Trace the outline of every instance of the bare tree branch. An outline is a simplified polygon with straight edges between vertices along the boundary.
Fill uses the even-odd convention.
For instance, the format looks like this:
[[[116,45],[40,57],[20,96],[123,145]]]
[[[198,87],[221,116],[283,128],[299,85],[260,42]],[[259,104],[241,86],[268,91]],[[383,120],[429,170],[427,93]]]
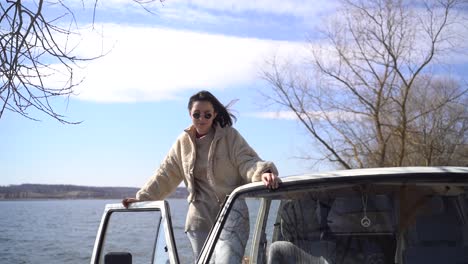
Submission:
[[[70,48],[70,37],[79,35],[77,21],[73,12],[62,0],[49,1],[39,0],[33,1],[7,0],[0,3],[0,120],[6,110],[14,112],[32,120],[39,120],[30,116],[31,108],[38,110],[62,123],[69,124],[76,124],[81,123],[70,121],[64,116],[56,111],[56,99],[64,99],[68,105],[69,98],[74,94],[74,90],[77,85],[81,84],[82,80],[76,78],[74,70],[79,67],[78,62],[93,60],[105,56],[105,51],[93,57],[83,58],[73,54],[78,44],[74,43]],[[49,18],[45,17],[44,10],[51,7],[62,7],[63,13],[55,17]],[[149,12],[153,12],[145,6],[157,1],[162,4],[162,0],[131,0]],[[63,86],[57,86],[58,82],[51,86],[51,79],[62,75]],[[95,0],[93,10],[93,26],[95,21],[98,0]],[[66,19],[69,19],[68,26]]]
[[[453,32],[461,12],[468,2],[459,0],[426,0],[422,5],[410,1],[398,0],[369,1],[357,0],[342,0],[342,10],[323,32],[328,46],[310,45],[312,61],[308,65],[315,65],[315,72],[300,65],[266,65],[272,69],[263,75],[276,95],[274,102],[294,112],[311,136],[325,152],[324,157],[341,167],[373,167],[413,165],[440,165],[467,164],[466,141],[467,107],[460,107],[467,99],[467,84],[462,85],[450,78],[444,80],[434,76],[429,67],[442,52],[456,50]],[[299,83],[300,76],[309,76],[309,83]],[[295,74],[284,74],[293,70]]]

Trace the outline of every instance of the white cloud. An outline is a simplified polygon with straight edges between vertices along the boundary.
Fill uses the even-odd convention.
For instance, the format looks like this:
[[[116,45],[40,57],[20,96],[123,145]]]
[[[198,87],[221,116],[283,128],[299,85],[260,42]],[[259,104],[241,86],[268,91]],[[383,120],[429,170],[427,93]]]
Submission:
[[[148,3],[141,6],[130,0],[107,0],[97,2],[97,8],[110,9],[132,8],[135,11],[141,11],[143,6],[162,13],[166,10],[175,8],[183,11],[188,9],[197,10],[203,9],[217,11],[236,13],[241,13],[253,11],[255,12],[282,15],[288,15],[306,17],[304,16],[313,17],[336,7],[338,1],[330,0],[317,0],[313,1],[307,0],[258,0],[254,1],[250,0],[193,0],[189,1],[185,0],[166,0],[161,2],[157,0]],[[96,0],[71,0],[68,4],[78,7],[93,7]]]
[[[290,111],[275,111],[277,112],[271,111],[269,111],[264,112],[256,112],[248,114],[250,116],[258,118],[267,119],[279,119],[290,120],[294,120],[298,119],[297,115],[294,112]]]
[[[249,83],[258,77],[258,67],[266,59],[270,59],[273,54],[278,53],[279,58],[289,57],[291,63],[301,65],[301,60],[297,64],[298,55],[306,56],[311,54],[299,50],[305,48],[304,43],[227,36],[146,26],[135,26],[112,24],[97,24],[93,26],[97,28],[103,27],[104,41],[99,35],[88,33],[82,34],[82,41],[76,50],[77,54],[88,57],[98,54],[103,46],[105,51],[112,49],[110,53],[104,57],[91,62],[82,70],[77,70],[77,80],[81,77],[85,80],[76,90],[79,99],[106,102],[126,102],[163,100],[176,98],[180,91],[204,88],[210,89],[230,87]],[[283,1],[279,0],[269,1],[216,1],[206,0],[192,1],[166,0],[160,10],[170,16],[177,17],[183,15],[185,10],[191,10],[190,17],[199,19],[215,23],[224,12],[206,12],[206,10],[228,11],[237,12],[255,11],[267,13],[295,15],[308,14],[312,16],[325,9],[317,9],[317,3],[313,1]],[[124,5],[130,5],[128,0],[109,0],[97,2],[102,6],[116,8],[120,8]],[[324,59],[331,64],[338,57],[325,52]],[[466,63],[467,56],[451,56],[443,54],[449,58],[453,57]],[[242,16],[229,16],[233,19],[242,19]],[[176,5],[185,5],[179,11]],[[53,84],[58,84],[57,80],[51,78]],[[157,0],[154,4],[161,5]]]
[[[111,24],[104,24],[103,29],[103,38],[97,34],[85,33],[74,54],[84,57],[92,57],[104,50],[112,48],[106,56],[90,62],[82,69],[76,69],[76,78],[84,77],[84,82],[75,88],[79,99],[103,102],[120,102],[153,101],[171,99],[177,97],[178,92],[193,89],[208,88],[206,89],[224,88],[249,83],[258,78],[258,68],[264,60],[274,53],[292,53],[303,47],[303,43],[297,43],[234,37],[152,27],[136,27]],[[50,78],[51,85],[59,83],[57,79]]]
[[[223,1],[215,0],[194,0],[189,2],[191,5],[207,9],[240,13],[248,11],[255,11],[263,13],[267,13],[284,15],[305,16],[313,16],[336,5],[336,1],[322,0],[317,1],[301,0],[290,0],[286,1],[282,0],[258,0],[254,1],[248,0],[227,0]],[[168,0],[166,4],[175,3],[185,3],[185,0]]]
[[[330,111],[328,112],[308,112],[308,116],[315,121],[325,120],[325,117],[336,122],[340,122],[361,121],[365,116],[354,113],[339,111]],[[295,112],[291,111],[266,111],[262,112],[254,112],[247,115],[258,118],[269,119],[297,120],[299,120]],[[303,118],[305,119],[309,118],[304,114],[302,114]]]
[[[183,24],[194,25],[198,25],[203,24],[212,26],[217,26],[220,24],[228,25],[232,28],[236,28],[240,25],[266,26],[267,25],[276,28],[282,27],[286,28],[291,27],[311,29],[318,26],[322,18],[327,16],[335,10],[338,5],[338,0],[258,0],[254,1],[250,0],[190,0],[192,1],[183,0],[147,1],[147,3],[140,5],[131,0],[114,0],[98,1],[95,7],[96,0],[69,0],[66,4],[74,10],[80,10],[85,9],[90,12],[96,7],[96,17],[97,21],[102,18],[102,14],[110,11],[123,19],[133,16],[139,16],[133,22],[138,21],[138,18],[146,18],[143,23],[151,23],[151,21],[165,22],[171,25]]]

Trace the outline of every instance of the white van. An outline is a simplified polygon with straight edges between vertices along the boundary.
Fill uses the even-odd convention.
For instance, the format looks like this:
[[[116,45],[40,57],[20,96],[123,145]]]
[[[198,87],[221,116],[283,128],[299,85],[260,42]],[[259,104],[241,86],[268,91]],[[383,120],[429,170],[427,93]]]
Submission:
[[[287,177],[282,178],[282,183],[277,190],[266,189],[262,183],[247,184],[236,189],[227,197],[200,255],[195,263],[357,263],[468,263],[468,167],[402,167],[398,168],[386,168],[347,170]],[[91,264],[150,263],[179,263],[177,243],[174,239],[168,203],[164,201],[134,203],[127,209],[119,204],[107,205],[98,231]],[[128,240],[128,236],[137,236],[138,240]]]

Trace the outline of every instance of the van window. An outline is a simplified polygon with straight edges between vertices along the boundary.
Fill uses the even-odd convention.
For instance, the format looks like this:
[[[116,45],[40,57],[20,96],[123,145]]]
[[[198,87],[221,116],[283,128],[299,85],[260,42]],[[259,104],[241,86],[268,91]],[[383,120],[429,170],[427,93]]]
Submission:
[[[103,241],[99,263],[105,264],[106,255],[118,255],[116,256],[128,255],[132,259],[132,263],[153,263],[153,258],[157,235],[161,221],[161,212],[155,210],[146,212],[136,211],[113,211],[109,216],[106,228],[106,234]]]
[[[283,188],[274,192],[263,190],[246,193],[236,198],[233,203],[211,256],[211,261],[218,263],[446,263],[468,263],[468,193],[468,184],[419,181],[415,183],[390,182],[370,184],[328,184]]]

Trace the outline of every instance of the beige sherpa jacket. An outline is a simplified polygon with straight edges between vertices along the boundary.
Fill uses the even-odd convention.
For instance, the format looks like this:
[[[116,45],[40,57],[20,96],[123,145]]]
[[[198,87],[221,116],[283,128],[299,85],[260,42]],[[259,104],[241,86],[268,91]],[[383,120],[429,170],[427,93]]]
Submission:
[[[215,126],[215,134],[208,155],[208,180],[217,191],[217,193],[229,194],[237,187],[244,184],[261,180],[262,173],[269,170],[278,175],[277,167],[271,162],[261,160],[257,154],[248,144],[238,131],[232,127],[225,127]],[[182,180],[185,184],[189,193],[188,202],[195,201],[194,180],[193,172],[196,157],[195,140],[195,129],[192,125],[180,135],[159,168],[149,180],[137,193],[136,198],[140,200],[162,200],[175,190]]]

